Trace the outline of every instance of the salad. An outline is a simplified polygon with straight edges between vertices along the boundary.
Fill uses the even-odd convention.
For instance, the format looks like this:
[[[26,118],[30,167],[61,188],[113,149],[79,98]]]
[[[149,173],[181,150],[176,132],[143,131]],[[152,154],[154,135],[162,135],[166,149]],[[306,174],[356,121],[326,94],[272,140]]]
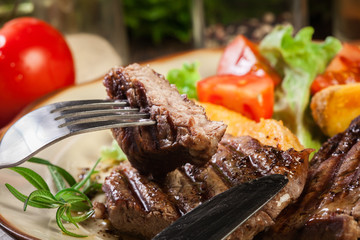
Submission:
[[[294,35],[292,26],[278,26],[258,44],[251,42],[243,36],[238,36],[226,47],[218,65],[217,74],[205,79],[192,80],[189,86],[185,84],[185,78],[179,77],[176,81],[172,80],[182,92],[185,88],[196,88],[199,102],[208,102],[221,105],[238,112],[247,117],[256,121],[269,118],[280,120],[296,135],[305,147],[318,149],[324,140],[325,136],[315,122],[310,109],[312,95],[331,85],[358,81],[359,67],[356,65],[360,57],[354,57],[354,53],[360,51],[357,46],[342,43],[334,37],[328,37],[322,42],[313,41],[312,36],[315,30],[311,27],[305,27]],[[186,67],[182,71],[187,72]]]

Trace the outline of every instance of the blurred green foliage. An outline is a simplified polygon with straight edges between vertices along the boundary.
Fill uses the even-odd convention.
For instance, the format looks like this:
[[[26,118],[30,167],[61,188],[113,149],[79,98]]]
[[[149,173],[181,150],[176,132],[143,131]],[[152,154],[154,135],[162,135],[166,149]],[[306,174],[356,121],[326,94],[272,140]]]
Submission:
[[[125,15],[125,23],[128,29],[130,37],[134,39],[150,39],[153,43],[158,44],[162,43],[164,39],[171,38],[177,39],[183,42],[187,42],[191,41],[192,27],[191,10],[192,0],[123,0],[124,11]],[[270,11],[276,14],[289,9],[290,0],[226,0],[203,0],[204,4],[204,11],[206,24],[223,23],[221,24],[240,23],[248,18],[261,17],[265,13]]]
[[[191,38],[191,0],[181,0],[177,1],[171,0],[123,0],[124,13],[125,17],[125,23],[127,26],[130,36],[136,39],[145,39],[150,38],[154,44],[160,44],[165,38],[174,38],[179,40],[182,42],[189,42]]]
[[[125,23],[131,38],[137,40],[147,40],[158,45],[170,38],[179,40],[184,43],[190,43],[192,35],[192,23],[191,12],[192,0],[118,0],[122,1],[125,15]],[[286,11],[290,11],[292,0],[203,0],[204,4],[204,13],[206,21],[206,25],[221,23],[225,25],[242,23],[245,20],[252,18],[261,18],[265,12],[272,12],[276,15]],[[0,0],[0,25],[14,17],[23,16],[30,16],[34,9],[33,0]],[[323,35],[329,34],[331,30],[330,18],[331,19],[328,0],[319,0],[309,3],[311,25],[321,23],[317,28],[327,30]],[[97,0],[100,1],[108,1],[106,0]],[[91,2],[95,0],[87,0]],[[313,16],[316,15],[316,20]]]

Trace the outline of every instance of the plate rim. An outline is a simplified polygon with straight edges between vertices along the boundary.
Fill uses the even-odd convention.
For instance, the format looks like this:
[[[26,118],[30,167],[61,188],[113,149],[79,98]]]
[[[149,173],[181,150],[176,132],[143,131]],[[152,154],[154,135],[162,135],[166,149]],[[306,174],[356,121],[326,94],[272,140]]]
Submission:
[[[3,217],[0,213],[0,228],[7,234],[11,237],[16,238],[14,239],[29,240],[41,240],[37,238],[29,235],[21,230],[20,230],[15,226],[11,224],[7,221],[5,217]]]

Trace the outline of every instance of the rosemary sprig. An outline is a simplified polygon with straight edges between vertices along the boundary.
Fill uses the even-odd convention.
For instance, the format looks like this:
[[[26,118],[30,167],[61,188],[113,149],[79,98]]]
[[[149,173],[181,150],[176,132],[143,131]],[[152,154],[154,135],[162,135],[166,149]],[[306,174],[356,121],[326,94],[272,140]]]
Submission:
[[[101,189],[101,184],[91,181],[91,176],[96,172],[95,169],[101,159],[98,160],[93,167],[80,182],[76,182],[73,176],[64,169],[58,166],[54,165],[48,161],[40,158],[34,157],[27,161],[39,164],[47,165],[57,190],[56,194],[51,193],[50,189],[46,182],[39,174],[28,168],[22,167],[12,167],[10,169],[16,172],[25,178],[29,183],[33,185],[36,189],[27,196],[21,193],[8,183],[5,184],[9,191],[19,200],[24,203],[24,211],[30,206],[38,208],[57,208],[56,217],[56,222],[59,227],[65,234],[76,237],[88,237],[85,235],[81,235],[68,231],[63,224],[63,220],[69,222],[78,227],[77,223],[78,223],[87,219],[94,213],[92,203],[86,194],[90,191]]]

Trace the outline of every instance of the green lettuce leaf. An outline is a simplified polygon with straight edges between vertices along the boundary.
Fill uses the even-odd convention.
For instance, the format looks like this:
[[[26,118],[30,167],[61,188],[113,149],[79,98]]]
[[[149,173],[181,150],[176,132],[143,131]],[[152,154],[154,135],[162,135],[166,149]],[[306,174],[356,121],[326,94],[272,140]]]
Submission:
[[[310,93],[310,86],[317,75],[323,72],[330,61],[342,47],[340,41],[332,37],[327,37],[324,42],[316,42],[312,41],[312,36],[315,30],[311,27],[306,27],[302,29],[293,37],[293,28],[290,26],[278,26],[262,40],[259,47],[262,54],[269,60],[271,65],[282,75],[283,79],[282,84],[276,90],[275,95],[274,118],[283,121],[285,125],[297,135],[301,143],[306,147],[318,149],[321,144],[321,140],[317,137],[321,136],[320,131],[314,134],[315,125],[309,111]]]
[[[201,79],[200,75],[198,71],[198,63],[184,63],[182,69],[173,69],[168,72],[167,77],[168,81],[172,84],[175,84],[177,88],[181,94],[186,94],[189,98],[198,99],[197,94],[196,86],[196,82]]]

